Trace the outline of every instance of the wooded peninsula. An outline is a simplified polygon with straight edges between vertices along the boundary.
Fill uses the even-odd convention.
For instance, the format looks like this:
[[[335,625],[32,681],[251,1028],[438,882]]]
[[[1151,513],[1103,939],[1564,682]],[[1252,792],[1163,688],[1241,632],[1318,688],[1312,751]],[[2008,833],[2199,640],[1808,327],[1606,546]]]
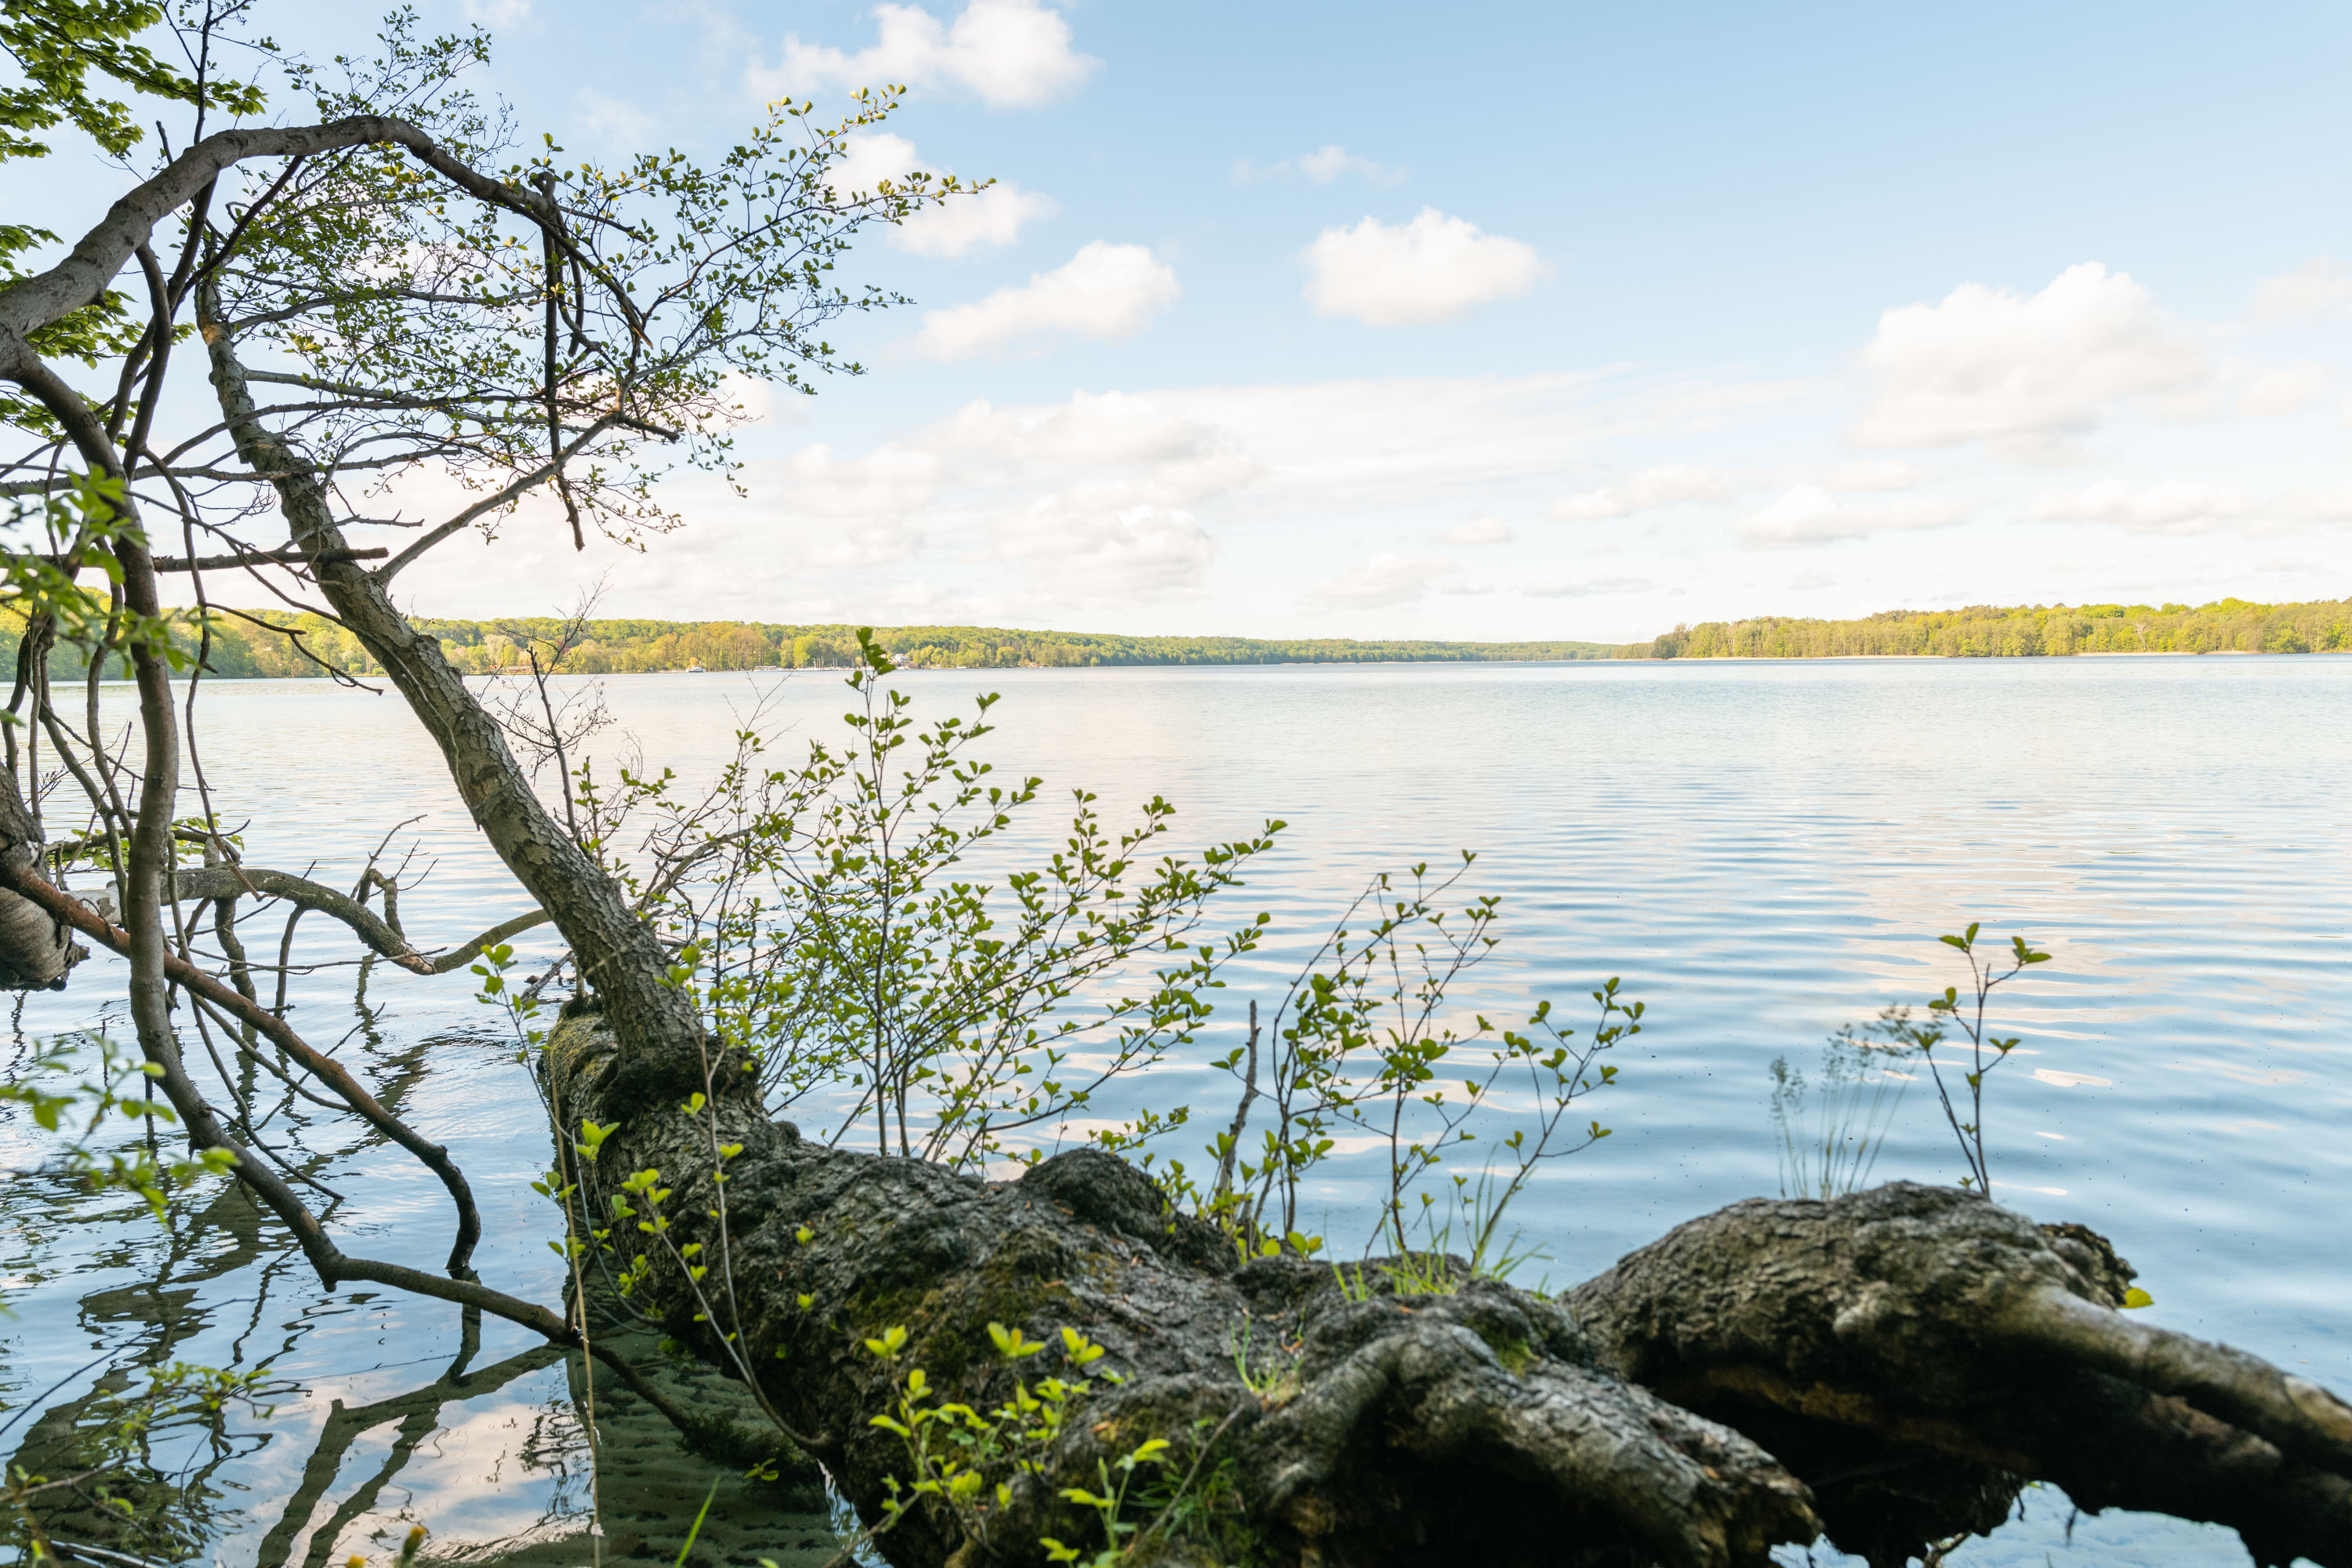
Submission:
[[[877,627],[874,639],[904,668],[971,668],[1403,662],[1520,662],[1622,658],[1905,657],[2042,657],[2099,654],[2309,653],[2352,650],[2352,599],[2267,605],[2228,598],[2207,604],[1976,606],[1949,610],[1894,610],[1851,621],[1772,616],[1679,626],[1654,638],[1623,646],[1585,641],[1480,642],[1155,637],[946,626]],[[614,618],[592,621],[562,662],[565,670],[586,674],[854,667],[859,656],[855,626]],[[326,616],[284,611],[216,612],[208,645],[184,617],[174,639],[221,678],[322,676],[328,666],[360,675],[382,673],[354,637]],[[439,639],[452,665],[468,675],[527,667],[529,649],[558,640],[566,624],[550,616],[484,620],[418,618],[418,629]],[[59,648],[60,675],[72,661],[70,650]]]
[[[1671,633],[1619,649],[1617,657],[1643,658],[2026,657],[2111,654],[2301,653],[2352,650],[2352,599],[2265,605],[2227,598],[2194,607],[2183,604],[1986,606],[1935,611],[1885,611],[1863,619],[1837,620],[1774,616],[1675,626]]]

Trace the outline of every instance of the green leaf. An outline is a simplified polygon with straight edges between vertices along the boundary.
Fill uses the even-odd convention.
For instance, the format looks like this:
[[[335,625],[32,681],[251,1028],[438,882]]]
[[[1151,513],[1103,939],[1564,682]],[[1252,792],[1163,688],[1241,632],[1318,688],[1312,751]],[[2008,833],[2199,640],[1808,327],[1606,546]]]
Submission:
[[[988,1331],[999,1354],[1008,1360],[1024,1359],[1041,1353],[1046,1347],[1043,1342],[1029,1341],[1019,1328],[1008,1329],[1001,1323],[992,1321],[988,1326]]]

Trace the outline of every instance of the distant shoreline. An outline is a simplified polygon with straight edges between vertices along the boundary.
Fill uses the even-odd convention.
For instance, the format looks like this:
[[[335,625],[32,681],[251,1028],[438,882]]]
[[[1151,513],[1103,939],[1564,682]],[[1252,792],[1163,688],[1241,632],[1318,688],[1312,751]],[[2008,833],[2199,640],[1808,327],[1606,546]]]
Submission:
[[[1568,640],[1465,641],[1340,638],[1274,639],[1042,631],[966,626],[874,626],[609,618],[572,626],[550,616],[470,620],[415,617],[417,629],[438,641],[451,667],[464,676],[528,668],[530,654],[544,659],[563,642],[562,670],[577,674],[677,673],[856,668],[865,636],[898,668],[1213,668],[1641,661],[1713,658],[1853,659],[1899,658],[2155,657],[2229,653],[2296,654],[2352,652],[2352,599],[2276,605],[2226,599],[2204,605],[1977,606],[1949,611],[1894,611],[1846,621],[1774,616],[1679,626],[1647,641],[1622,644]],[[366,649],[341,625],[314,614],[264,610],[216,616],[205,631],[187,611],[175,612],[173,640],[190,655],[204,647],[207,675],[224,679],[379,675]],[[78,679],[79,653],[61,645],[51,660],[57,678]]]
[[[1940,611],[1890,611],[1851,621],[1771,616],[1679,626],[1646,645],[1631,645],[1619,657],[1648,656],[1663,659],[1741,658],[1803,659],[1923,657],[1968,658],[2146,657],[2238,653],[2294,655],[2352,651],[2352,599],[2263,605],[2231,598],[2202,604],[1979,606]]]

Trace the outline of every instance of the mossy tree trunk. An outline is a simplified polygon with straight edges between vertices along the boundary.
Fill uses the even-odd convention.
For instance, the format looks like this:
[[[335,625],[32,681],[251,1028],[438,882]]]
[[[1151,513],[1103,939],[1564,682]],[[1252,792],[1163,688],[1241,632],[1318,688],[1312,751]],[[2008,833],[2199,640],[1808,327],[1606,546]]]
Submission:
[[[1097,1381],[1034,1477],[997,1465],[1008,1500],[956,1517],[934,1505],[881,1537],[880,1551],[901,1568],[1043,1563],[1042,1537],[1099,1547],[1100,1521],[1061,1497],[1151,1437],[1172,1445],[1129,1510],[1145,1561],[1370,1567],[1442,1561],[1507,1564],[1762,1564],[1772,1544],[1830,1539],[1879,1564],[1899,1564],[1938,1539],[1998,1523],[2027,1479],[2055,1480],[2084,1505],[2155,1509],[2236,1527],[2260,1562],[2352,1564],[2352,1408],[2263,1363],[2121,1317],[2130,1270],[2090,1232],[2034,1224],[1959,1190],[1897,1184],[1831,1203],[1748,1201],[1691,1223],[1559,1300],[1482,1280],[1446,1294],[1408,1294],[1377,1267],[1356,1278],[1294,1258],[1239,1262],[1213,1230],[1175,1215],[1143,1173],[1098,1151],[1067,1152],[1006,1183],[816,1144],[738,1100],[701,1112],[626,1100],[625,1049],[592,1007],[573,1006],[553,1034],[547,1070],[568,1116],[620,1124],[583,1174],[599,1205],[631,1174],[658,1171],[667,1242],[620,1222],[612,1241],[621,1261],[652,1248],[634,1300],[715,1361],[730,1331],[765,1395],[870,1522],[915,1471],[903,1439],[869,1420],[896,1411],[915,1367],[941,1399],[988,1411],[1060,1366],[1063,1329],[1105,1349]],[[992,1323],[1049,1347],[1015,1365],[998,1353]],[[697,1290],[667,1247],[699,1242],[709,1272]],[[896,1327],[908,1337],[887,1361],[864,1346]],[[712,1171],[726,1168],[724,1249]]]

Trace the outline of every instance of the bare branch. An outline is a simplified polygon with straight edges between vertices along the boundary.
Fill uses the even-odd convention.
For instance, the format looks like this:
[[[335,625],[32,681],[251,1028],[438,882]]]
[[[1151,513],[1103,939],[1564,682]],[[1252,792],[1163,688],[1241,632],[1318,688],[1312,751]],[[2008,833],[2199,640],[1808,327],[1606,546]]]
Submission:
[[[340,921],[373,951],[412,973],[426,975],[445,973],[472,961],[486,948],[550,920],[545,910],[534,910],[496,925],[461,946],[434,957],[418,952],[401,933],[356,900],[331,887],[291,873],[242,865],[178,870],[167,880],[166,896],[177,901],[233,899],[244,894],[273,897]]]
[[[257,564],[314,564],[377,559],[390,554],[388,546],[321,552],[313,557],[294,545],[266,551],[246,551],[236,554],[189,558],[157,557],[153,569],[160,574],[186,573],[230,569]]]
[[[552,461],[541,464],[423,535],[371,574],[380,588],[387,585],[395,575],[425,553],[485,515],[509,504],[556,474],[562,466],[604,431],[624,421],[617,416],[609,416],[588,428]]]

